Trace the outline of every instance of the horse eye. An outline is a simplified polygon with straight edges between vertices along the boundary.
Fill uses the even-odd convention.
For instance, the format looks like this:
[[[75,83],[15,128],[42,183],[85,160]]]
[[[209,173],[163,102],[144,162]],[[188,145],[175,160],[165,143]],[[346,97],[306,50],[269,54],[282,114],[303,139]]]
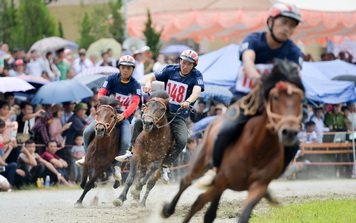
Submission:
[[[272,99],[276,101],[278,101],[279,97],[278,99],[278,96],[273,96],[273,98]]]
[[[115,117],[113,116],[115,115],[111,115],[111,118]]]

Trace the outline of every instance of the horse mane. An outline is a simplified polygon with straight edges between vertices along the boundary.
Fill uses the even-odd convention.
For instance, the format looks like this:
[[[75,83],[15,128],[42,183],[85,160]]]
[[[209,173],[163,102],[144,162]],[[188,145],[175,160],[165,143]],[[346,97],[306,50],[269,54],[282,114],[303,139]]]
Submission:
[[[99,100],[101,105],[109,105],[115,108],[116,106],[120,104],[120,101],[116,99],[114,95],[110,95],[110,97],[108,96],[104,96],[98,99]]]
[[[282,81],[290,83],[295,85],[304,92],[305,92],[305,90],[300,77],[298,67],[295,63],[287,60],[277,59],[276,60],[275,58],[273,67],[271,72],[267,75],[262,77],[263,87],[263,95],[265,100],[268,100],[269,93],[271,89],[275,87],[278,82]],[[283,86],[280,87],[283,88]]]
[[[157,90],[159,91],[155,91],[151,93],[150,98],[154,98],[155,97],[165,99],[169,99],[169,95],[166,91],[162,90]],[[171,108],[170,110],[169,102],[166,107],[167,107],[166,115],[167,113],[167,115],[170,114]]]

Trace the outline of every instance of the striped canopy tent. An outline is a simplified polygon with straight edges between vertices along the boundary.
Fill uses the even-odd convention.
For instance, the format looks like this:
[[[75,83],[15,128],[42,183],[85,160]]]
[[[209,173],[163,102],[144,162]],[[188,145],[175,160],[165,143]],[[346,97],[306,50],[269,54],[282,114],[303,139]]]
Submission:
[[[164,41],[172,38],[179,39],[194,39],[197,43],[206,38],[211,41],[219,39],[228,42],[240,42],[245,37],[247,33],[266,30],[266,21],[268,17],[268,10],[275,1],[263,0],[202,0],[188,1],[183,3],[179,0],[133,0],[128,2],[128,31],[131,37],[143,37],[143,32],[147,18],[147,9],[151,10],[150,11],[153,24],[157,31],[163,30],[161,37]],[[292,2],[298,6],[301,10],[303,22],[293,35],[293,40],[300,40],[307,44],[314,40],[324,46],[327,42],[327,38],[331,38],[332,42],[339,43],[347,36],[356,41],[356,36],[354,27],[356,27],[356,6],[354,0],[325,1],[321,0],[300,0],[296,1],[290,0],[282,0],[285,2]]]

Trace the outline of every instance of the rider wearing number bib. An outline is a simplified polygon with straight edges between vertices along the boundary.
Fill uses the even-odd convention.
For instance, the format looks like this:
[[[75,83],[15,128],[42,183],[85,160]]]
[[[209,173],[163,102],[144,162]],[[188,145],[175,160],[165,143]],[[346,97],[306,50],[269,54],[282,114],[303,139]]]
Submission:
[[[129,148],[131,136],[131,129],[130,125],[131,121],[140,101],[141,95],[141,86],[138,81],[133,78],[132,74],[135,68],[135,59],[130,56],[126,55],[121,57],[118,63],[119,67],[120,73],[113,74],[107,77],[105,81],[100,89],[98,93],[98,99],[103,96],[108,95],[106,96],[114,95],[116,99],[120,101],[120,105],[117,106],[117,121],[120,122],[121,120],[120,130],[121,136],[120,145],[120,149],[119,154],[123,154]],[[83,134],[84,142],[84,147],[86,151],[90,142],[89,141],[90,135],[94,132],[95,121],[92,121],[90,125],[85,129]],[[121,172],[120,168],[116,162],[114,175],[115,179],[120,180],[121,178]],[[83,159],[77,161],[76,164],[79,165],[83,165],[84,161],[84,157]]]
[[[261,76],[269,73],[272,67],[274,58],[285,59],[294,62],[300,69],[303,59],[301,51],[289,38],[298,24],[302,21],[299,11],[294,5],[285,3],[276,3],[271,7],[267,21],[269,32],[252,33],[246,37],[239,47],[240,55],[240,59],[244,65],[239,73],[235,87],[234,100],[237,101],[249,93],[253,87],[259,80]],[[237,135],[240,134],[246,122],[252,117],[260,114],[245,116],[242,109],[239,115],[236,119],[230,119],[238,112],[234,109],[229,109],[226,114],[227,118],[223,121],[222,126],[214,142],[213,155],[213,169],[208,172],[196,182],[195,186],[202,189],[208,188],[212,185],[223,157],[224,151],[233,141],[237,139]],[[285,147],[285,153],[284,170],[289,163],[294,157],[299,148],[298,143],[290,147]]]
[[[174,146],[169,151],[162,165],[162,179],[164,183],[168,183],[169,179],[168,174],[168,168],[177,158],[186,145],[188,137],[188,129],[186,124],[186,120],[189,116],[190,112],[189,106],[199,98],[200,92],[204,90],[203,78],[201,72],[194,67],[198,64],[198,54],[192,50],[185,50],[180,56],[180,61],[178,65],[168,65],[162,70],[150,75],[146,78],[146,82],[143,88],[144,92],[148,92],[151,91],[151,83],[156,80],[164,82],[166,90],[170,96],[170,100],[169,104],[171,109],[171,116],[169,117],[170,125],[175,141]],[[138,135],[142,130],[142,122],[140,121],[135,122],[133,137],[131,141],[132,145],[134,143]],[[116,157],[116,160],[123,162],[124,161],[128,161],[133,154],[129,151],[123,156]]]

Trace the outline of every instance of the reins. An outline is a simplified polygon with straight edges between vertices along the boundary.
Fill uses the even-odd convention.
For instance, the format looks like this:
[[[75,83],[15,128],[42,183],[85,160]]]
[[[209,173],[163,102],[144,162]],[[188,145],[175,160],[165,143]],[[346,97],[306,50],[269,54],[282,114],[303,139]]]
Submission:
[[[116,115],[115,116],[111,121],[112,122],[108,123],[102,122],[97,120],[97,116],[95,117],[96,125],[95,123],[94,128],[100,125],[104,126],[105,131],[107,136],[110,136],[111,133],[115,127],[117,120]],[[116,110],[111,106],[109,105],[100,105],[97,112],[101,111],[104,108],[108,108],[110,109],[116,114]],[[108,132],[108,130],[111,125],[113,126],[111,128]]]

